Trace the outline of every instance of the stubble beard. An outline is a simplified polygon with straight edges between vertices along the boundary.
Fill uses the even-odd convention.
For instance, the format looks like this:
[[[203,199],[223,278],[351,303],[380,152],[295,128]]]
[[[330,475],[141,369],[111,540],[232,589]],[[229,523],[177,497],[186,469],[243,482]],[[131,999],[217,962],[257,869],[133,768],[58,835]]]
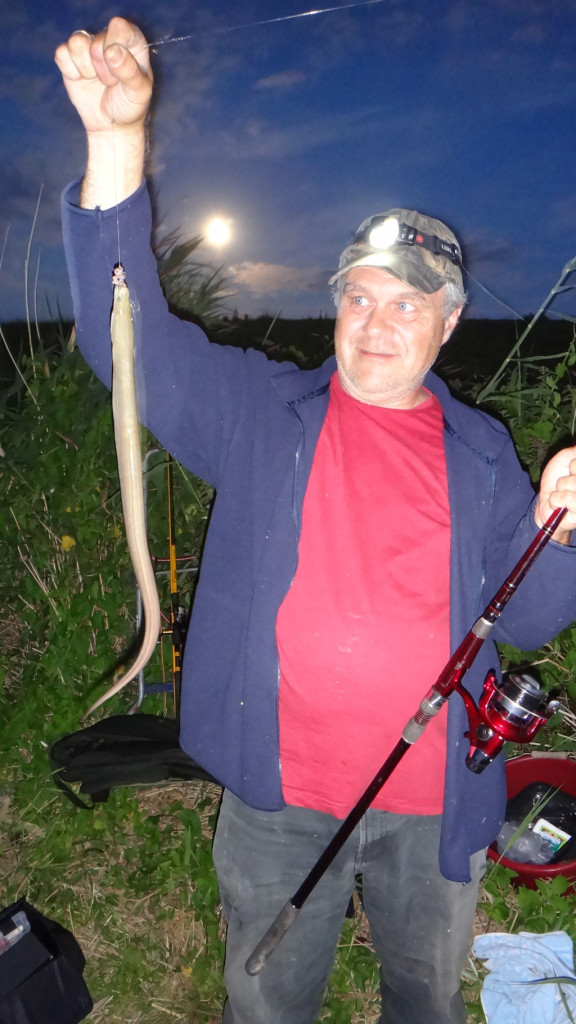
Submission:
[[[384,404],[377,400],[381,397],[393,397],[401,401],[420,391],[426,375],[432,363],[417,374],[412,377],[402,374],[395,376],[385,376],[381,378],[366,379],[350,370],[346,369],[337,357],[337,365],[339,377],[343,389],[354,397],[369,404]]]

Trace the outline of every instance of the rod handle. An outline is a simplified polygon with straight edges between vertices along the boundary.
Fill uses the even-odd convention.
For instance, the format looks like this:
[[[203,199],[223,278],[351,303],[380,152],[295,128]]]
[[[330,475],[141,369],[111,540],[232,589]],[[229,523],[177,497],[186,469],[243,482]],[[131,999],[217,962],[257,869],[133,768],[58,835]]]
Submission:
[[[270,927],[246,961],[245,968],[246,972],[252,976],[260,972],[265,963],[298,915],[300,908],[295,907],[292,902],[288,900]]]

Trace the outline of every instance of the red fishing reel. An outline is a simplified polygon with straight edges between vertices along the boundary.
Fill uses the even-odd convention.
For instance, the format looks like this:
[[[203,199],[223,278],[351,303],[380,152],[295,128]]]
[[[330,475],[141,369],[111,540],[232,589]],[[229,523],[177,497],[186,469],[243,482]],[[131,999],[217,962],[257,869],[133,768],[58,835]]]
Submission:
[[[559,701],[549,699],[538,681],[527,672],[513,671],[506,673],[500,684],[494,672],[490,671],[486,677],[478,706],[468,691],[459,684],[455,688],[464,699],[470,728],[466,735],[470,742],[470,750],[466,758],[466,765],[473,773],[480,774],[500,752],[507,741],[519,744],[530,742],[542,725],[549,720],[559,707]]]

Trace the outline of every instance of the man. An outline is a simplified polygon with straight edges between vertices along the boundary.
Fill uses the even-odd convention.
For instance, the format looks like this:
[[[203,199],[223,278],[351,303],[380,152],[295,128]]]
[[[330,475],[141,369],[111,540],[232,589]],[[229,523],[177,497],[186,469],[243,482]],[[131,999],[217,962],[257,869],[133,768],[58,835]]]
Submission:
[[[95,371],[109,384],[108,316],[111,272],[120,252],[132,295],[138,351],[146,383],[146,423],[171,453],[217,489],[188,641],[182,700],[182,746],[226,786],[213,853],[228,923],[225,1024],[311,1024],[317,1017],[355,875],[363,877],[363,899],[382,966],[382,1023],[462,1024],[466,1017],[458,979],[468,949],[485,849],[497,834],[506,799],[502,757],[479,776],[465,768],[467,722],[461,698],[455,696],[405,758],[310,897],[304,909],[260,974],[249,978],[243,964],[289,895],[295,891],[379,766],[443,665],[554,507],[568,506],[568,515],[497,624],[494,638],[533,649],[571,622],[576,610],[571,531],[576,525],[576,448],[557,454],[544,471],[537,497],[518,463],[509,436],[500,423],[456,401],[429,368],[457,322],[464,301],[458,243],[445,224],[405,209],[368,219],[343,254],[334,280],[337,290],[336,358],[314,372],[269,362],[262,354],[210,345],[198,328],[170,316],[160,292],[149,241],[150,215],[143,180],[147,116],[152,86],[147,45],[138,29],[119,18],[96,37],[76,32],[55,54],[70,96],[88,132],[88,165],[81,186],[72,186],[64,197],[64,228],[80,345]],[[476,697],[497,656],[492,641],[485,643],[467,680]]]

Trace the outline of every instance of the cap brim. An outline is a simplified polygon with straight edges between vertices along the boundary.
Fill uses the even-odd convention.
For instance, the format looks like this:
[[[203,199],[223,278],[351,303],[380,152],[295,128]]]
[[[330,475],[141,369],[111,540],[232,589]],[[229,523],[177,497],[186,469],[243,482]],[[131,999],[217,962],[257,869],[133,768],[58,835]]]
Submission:
[[[394,276],[420,291],[429,294],[436,292],[446,284],[446,279],[437,274],[419,260],[415,263],[404,256],[400,257],[395,253],[385,252],[374,252],[353,260],[339,269],[329,280],[329,285],[333,284],[350,270],[356,267],[371,266],[386,270]]]

